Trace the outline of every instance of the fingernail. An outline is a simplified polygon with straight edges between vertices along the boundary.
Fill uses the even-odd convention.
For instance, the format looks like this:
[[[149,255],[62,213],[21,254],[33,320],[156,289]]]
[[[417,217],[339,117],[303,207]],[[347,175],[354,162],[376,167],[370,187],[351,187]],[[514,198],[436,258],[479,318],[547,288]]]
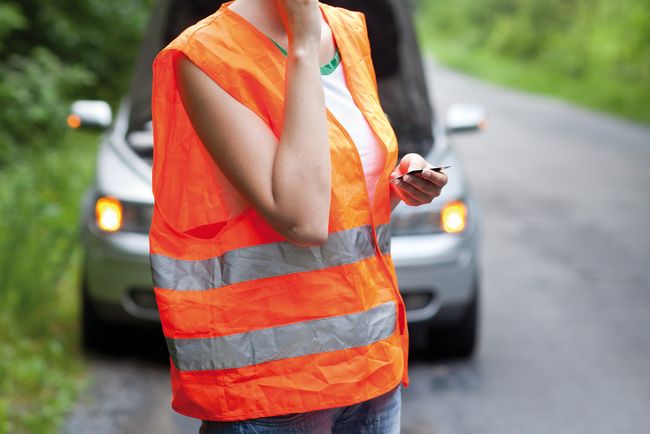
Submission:
[[[409,182],[410,181],[410,177],[409,175],[405,175],[403,178],[403,179],[405,182]]]

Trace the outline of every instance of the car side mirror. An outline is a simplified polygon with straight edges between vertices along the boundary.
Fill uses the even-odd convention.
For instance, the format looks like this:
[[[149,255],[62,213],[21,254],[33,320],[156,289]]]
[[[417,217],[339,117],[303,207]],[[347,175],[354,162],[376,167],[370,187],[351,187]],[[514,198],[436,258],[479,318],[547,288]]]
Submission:
[[[478,104],[462,103],[451,104],[447,112],[446,123],[446,129],[449,134],[453,134],[465,132],[471,132],[483,130],[487,128],[488,124],[486,111],[483,106]]]
[[[76,100],[71,106],[71,113],[68,117],[67,122],[69,127],[74,129],[81,128],[88,128],[107,129],[112,123],[112,110],[107,102],[99,100]]]

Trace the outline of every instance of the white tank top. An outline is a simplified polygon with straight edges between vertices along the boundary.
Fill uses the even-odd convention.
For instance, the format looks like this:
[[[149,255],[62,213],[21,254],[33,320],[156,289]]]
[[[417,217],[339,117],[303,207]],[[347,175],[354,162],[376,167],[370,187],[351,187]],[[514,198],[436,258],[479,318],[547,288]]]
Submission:
[[[332,114],[347,132],[357,148],[360,156],[369,197],[372,205],[376,185],[383,170],[386,156],[384,147],[380,145],[373,131],[360,110],[355,103],[347,86],[344,69],[337,59],[339,54],[330,65],[332,66],[329,70],[321,69],[325,94],[326,106]]]
[[[346,131],[354,143],[358,151],[361,161],[370,203],[373,203],[375,188],[383,170],[386,156],[384,147],[378,141],[367,121],[353,99],[347,85],[344,70],[338,49],[333,60],[320,68],[324,88],[326,107]],[[286,56],[287,52],[284,48],[272,40],[281,52]]]

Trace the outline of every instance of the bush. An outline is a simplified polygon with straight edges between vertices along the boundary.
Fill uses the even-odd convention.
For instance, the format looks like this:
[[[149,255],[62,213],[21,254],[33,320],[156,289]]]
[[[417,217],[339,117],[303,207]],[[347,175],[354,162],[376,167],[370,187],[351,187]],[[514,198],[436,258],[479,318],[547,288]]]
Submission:
[[[80,251],[77,241],[80,201],[84,188],[91,183],[96,148],[88,145],[97,140],[96,134],[66,131],[65,120],[71,100],[79,98],[104,99],[115,104],[127,86],[132,62],[142,34],[152,0],[84,0],[3,0],[0,4],[0,162],[0,333],[0,433],[57,434],[65,414],[74,401],[83,371],[83,364],[78,345],[78,277]]]
[[[65,64],[84,68],[95,76],[95,83],[80,83],[74,97],[82,96],[103,99],[115,103],[126,87],[137,48],[143,32],[153,0],[115,0],[111,1],[99,0],[5,0],[8,6],[22,13],[24,23],[18,27],[14,24],[10,35],[12,44],[5,44],[4,52],[0,50],[0,59],[9,52],[28,56],[35,47],[45,47],[49,50]]]
[[[64,101],[68,100],[75,87],[93,82],[92,75],[81,67],[66,66],[48,50],[42,47],[36,47],[29,56],[11,55],[5,64],[0,67],[0,104],[3,108],[0,118],[0,165],[16,159],[24,148],[37,148],[43,150],[59,142],[66,128],[65,120],[68,113],[68,106]]]
[[[24,149],[56,146],[65,129],[65,118],[72,98],[103,99],[115,104],[127,87],[135,52],[141,38],[152,0],[116,0],[109,2],[101,0],[5,0],[0,6],[0,105],[3,109],[0,113],[0,168],[19,157]]]
[[[91,143],[97,139],[95,135],[75,132],[65,135],[59,147],[38,152],[26,152],[23,159],[0,173],[0,219],[7,230],[0,231],[0,374],[0,433],[23,433],[56,434],[68,408],[74,403],[75,394],[80,385],[79,378],[83,370],[78,343],[78,283],[80,250],[77,242],[80,211],[80,197],[92,178],[93,162],[96,149]]]
[[[541,78],[544,74],[549,77],[547,85],[526,83],[526,77],[517,77],[514,84],[562,95],[601,108],[650,122],[650,109],[644,101],[650,97],[650,11],[647,0],[624,0],[618,3],[607,0],[485,0],[478,2],[470,0],[421,0],[419,19],[420,29],[425,37],[448,62],[480,74],[495,65],[480,65],[471,59],[505,60],[501,68],[504,83],[513,83],[509,66],[514,62],[523,67],[521,73],[531,72]]]

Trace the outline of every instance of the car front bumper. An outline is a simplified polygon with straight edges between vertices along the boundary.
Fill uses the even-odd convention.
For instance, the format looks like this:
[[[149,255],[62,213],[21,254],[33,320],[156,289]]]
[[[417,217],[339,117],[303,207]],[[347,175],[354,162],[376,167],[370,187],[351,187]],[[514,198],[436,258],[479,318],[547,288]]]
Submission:
[[[395,265],[399,286],[407,308],[407,319],[410,324],[442,325],[454,322],[460,317],[474,295],[477,264],[477,242],[475,234],[433,234],[435,235],[393,237],[391,241],[391,254]]]
[[[455,321],[472,298],[477,264],[477,238],[474,232],[460,234],[437,234],[422,236],[394,236],[391,240],[391,253],[396,269],[400,289],[406,303],[408,319],[410,324],[443,325]],[[88,298],[100,316],[107,321],[135,324],[151,324],[159,321],[153,290],[149,257],[148,235],[140,233],[103,233],[90,222],[82,227],[82,241],[85,252],[85,288]]]

